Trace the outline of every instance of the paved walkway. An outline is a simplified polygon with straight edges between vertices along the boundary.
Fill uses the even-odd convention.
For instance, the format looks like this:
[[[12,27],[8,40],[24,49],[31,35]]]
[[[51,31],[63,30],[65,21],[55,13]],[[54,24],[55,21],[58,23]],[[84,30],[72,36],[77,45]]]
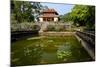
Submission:
[[[74,34],[76,32],[39,32],[39,35],[44,36],[69,36]]]

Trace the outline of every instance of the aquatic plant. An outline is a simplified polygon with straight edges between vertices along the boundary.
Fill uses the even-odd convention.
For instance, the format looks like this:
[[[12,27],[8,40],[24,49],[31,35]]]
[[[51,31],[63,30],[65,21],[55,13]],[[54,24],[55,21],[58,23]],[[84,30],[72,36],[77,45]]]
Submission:
[[[67,59],[71,57],[72,55],[73,54],[69,51],[58,50],[57,53],[57,58],[60,59],[65,59],[66,58]]]
[[[69,59],[72,55],[72,53],[70,49],[70,45],[69,47],[68,43],[63,44],[61,47],[60,45],[57,51],[57,58],[60,59],[64,60],[64,61]]]
[[[21,65],[28,64],[35,64],[40,61],[41,56],[42,52],[42,48],[39,46],[36,46],[32,47],[27,47],[23,48],[23,49],[20,54],[20,58],[19,56],[20,60],[19,61],[23,64]]]

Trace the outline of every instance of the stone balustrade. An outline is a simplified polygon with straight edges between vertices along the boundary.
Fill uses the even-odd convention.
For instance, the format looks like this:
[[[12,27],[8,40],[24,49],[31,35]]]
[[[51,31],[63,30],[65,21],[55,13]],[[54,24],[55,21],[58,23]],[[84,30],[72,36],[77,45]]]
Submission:
[[[76,34],[85,41],[90,45],[92,45],[90,46],[94,48],[95,46],[95,35],[91,33],[83,32],[77,31]]]

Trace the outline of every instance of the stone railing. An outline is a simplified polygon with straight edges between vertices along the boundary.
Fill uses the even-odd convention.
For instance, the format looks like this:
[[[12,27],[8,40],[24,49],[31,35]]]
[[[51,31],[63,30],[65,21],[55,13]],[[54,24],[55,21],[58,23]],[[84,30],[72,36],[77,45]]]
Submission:
[[[95,48],[95,34],[84,32],[77,31],[76,34],[85,41],[93,48]]]
[[[95,59],[95,34],[88,32],[84,31],[86,32],[83,32],[77,31],[75,37],[76,35],[76,37],[81,44],[89,54],[94,61]]]

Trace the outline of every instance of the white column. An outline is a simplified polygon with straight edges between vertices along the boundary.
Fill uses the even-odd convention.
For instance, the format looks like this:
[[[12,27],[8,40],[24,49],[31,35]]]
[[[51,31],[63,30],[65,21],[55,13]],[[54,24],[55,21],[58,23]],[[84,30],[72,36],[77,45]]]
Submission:
[[[54,22],[58,21],[58,18],[56,17],[54,17]]]
[[[39,18],[40,22],[43,22],[43,18]]]

